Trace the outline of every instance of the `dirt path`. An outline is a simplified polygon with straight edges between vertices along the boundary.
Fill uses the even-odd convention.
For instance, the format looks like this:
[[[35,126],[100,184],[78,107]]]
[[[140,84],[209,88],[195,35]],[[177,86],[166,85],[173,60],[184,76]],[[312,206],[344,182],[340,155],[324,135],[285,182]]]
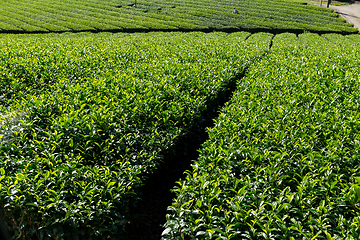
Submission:
[[[360,3],[357,3],[349,5],[335,6],[331,5],[329,6],[330,8],[335,10],[336,11],[344,18],[350,23],[353,23],[355,28],[358,28],[356,29],[360,30]],[[321,6],[326,7],[326,3]]]

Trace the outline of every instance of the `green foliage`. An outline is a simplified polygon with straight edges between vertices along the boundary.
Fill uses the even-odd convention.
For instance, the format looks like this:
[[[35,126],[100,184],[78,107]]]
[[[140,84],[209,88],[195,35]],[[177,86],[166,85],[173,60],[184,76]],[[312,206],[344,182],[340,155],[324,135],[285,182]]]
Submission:
[[[174,146],[179,136],[187,133],[196,118],[209,107],[208,103],[215,99],[220,91],[252,62],[268,50],[272,35],[241,32],[232,34],[214,33],[194,33],[104,34],[5,35],[0,37],[0,73],[3,78],[1,85],[1,103],[0,180],[0,206],[7,223],[15,234],[15,238],[70,239],[79,237],[88,239],[125,238],[127,226],[133,217],[130,208],[136,205],[139,196],[139,189],[150,174],[156,171],[163,160],[163,154]]]
[[[144,1],[139,1],[136,7],[127,0],[108,0],[104,1],[92,0],[73,0],[55,1],[45,0],[41,1],[19,0],[6,1],[1,0],[0,21],[0,32],[46,32],[79,31],[132,31],[155,30],[249,30],[256,31],[260,29],[271,31],[277,30],[282,31],[286,30],[300,33],[304,31],[350,33],[357,33],[356,29],[349,24],[332,10],[304,4],[295,0],[274,0],[270,1],[260,0],[245,0],[241,1],[225,0],[221,1],[209,0],[196,1],[186,0],[176,0],[162,1],[158,0]],[[238,15],[233,13],[234,6],[240,11]]]
[[[360,37],[356,35],[346,37],[339,35],[331,34],[320,36],[308,33],[297,36],[293,34],[281,34],[275,36],[271,51],[258,64],[254,64],[239,84],[233,98],[222,111],[213,128],[209,129],[209,139],[200,151],[200,157],[192,166],[192,171],[188,171],[186,179],[180,182],[174,190],[177,196],[169,210],[162,239],[356,239],[360,237],[359,213],[360,195],[359,170],[360,147],[358,139],[360,135],[359,122],[359,55]]]

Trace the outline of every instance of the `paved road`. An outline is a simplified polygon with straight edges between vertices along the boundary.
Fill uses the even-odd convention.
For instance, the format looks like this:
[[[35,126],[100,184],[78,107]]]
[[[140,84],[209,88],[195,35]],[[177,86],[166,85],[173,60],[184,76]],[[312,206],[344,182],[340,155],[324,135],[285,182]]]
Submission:
[[[349,22],[354,24],[354,27],[360,30],[360,3],[356,3],[356,4],[347,5],[337,6],[330,5],[329,7],[332,9],[334,9],[336,11],[344,18]],[[322,5],[324,6],[322,7],[326,7],[326,3]]]

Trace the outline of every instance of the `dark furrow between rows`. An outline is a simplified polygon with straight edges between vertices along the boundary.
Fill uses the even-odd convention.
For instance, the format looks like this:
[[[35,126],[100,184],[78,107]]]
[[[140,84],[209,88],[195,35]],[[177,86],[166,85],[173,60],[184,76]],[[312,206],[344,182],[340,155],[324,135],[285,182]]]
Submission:
[[[175,29],[125,29],[102,30],[100,29],[94,30],[88,29],[90,30],[83,30],[61,31],[36,31],[4,30],[0,30],[0,34],[39,34],[62,33],[80,33],[84,32],[99,33],[103,32],[118,33],[138,33],[159,32],[201,32],[208,33],[216,31],[219,32],[233,33],[234,32],[245,31],[251,33],[255,33],[262,32],[275,34],[288,33],[301,34],[305,32],[315,33],[320,34],[330,34],[330,33],[346,35],[354,34],[354,32],[325,31],[306,30],[300,29],[282,29],[260,28],[243,28],[240,27],[236,28],[228,28],[224,29],[220,28],[195,29],[181,29],[183,28]]]
[[[238,85],[245,76],[247,71],[247,68],[230,80],[223,90],[211,101],[207,105],[209,106],[194,123],[192,127],[185,136],[181,137],[175,145],[173,149],[164,154],[164,163],[160,166],[159,170],[148,179],[140,190],[142,201],[138,203],[137,208],[129,210],[136,216],[127,227],[127,236],[129,240],[160,240],[163,227],[166,221],[167,207],[171,205],[173,200],[176,196],[171,190],[176,186],[176,182],[185,177],[184,172],[191,169],[191,163],[199,157],[199,150],[201,146],[209,137],[205,129],[213,127],[214,123],[213,119],[216,119],[219,115],[221,110],[232,97]],[[261,56],[253,59],[253,61],[258,61],[266,55],[271,50],[275,34],[270,42],[268,51]]]
[[[184,172],[191,169],[191,164],[193,160],[197,159],[199,155],[198,151],[201,147],[201,144],[208,139],[208,135],[205,129],[213,126],[213,119],[218,117],[220,109],[231,99],[232,95],[235,90],[238,83],[244,77],[246,70],[232,79],[227,85],[224,91],[220,92],[216,98],[206,105],[211,106],[201,114],[201,117],[196,120],[193,126],[188,133],[179,139],[175,147],[164,154],[164,162],[160,167],[158,171],[148,179],[140,190],[142,201],[138,203],[137,208],[129,210],[136,215],[127,227],[128,240],[145,240],[160,239],[163,230],[162,226],[166,221],[167,207],[171,205],[175,195],[171,190],[175,186],[177,181],[184,177]]]

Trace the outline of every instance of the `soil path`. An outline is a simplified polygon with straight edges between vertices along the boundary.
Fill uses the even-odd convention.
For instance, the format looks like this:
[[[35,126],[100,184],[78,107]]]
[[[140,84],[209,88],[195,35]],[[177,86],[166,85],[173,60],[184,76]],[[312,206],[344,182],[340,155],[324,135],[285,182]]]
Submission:
[[[360,30],[360,3],[356,2],[358,3],[348,5],[336,6],[331,5],[329,6],[330,8],[335,10],[336,11],[344,18],[350,23],[353,23],[355,28],[358,28],[356,29]],[[326,7],[326,3],[321,6]]]

